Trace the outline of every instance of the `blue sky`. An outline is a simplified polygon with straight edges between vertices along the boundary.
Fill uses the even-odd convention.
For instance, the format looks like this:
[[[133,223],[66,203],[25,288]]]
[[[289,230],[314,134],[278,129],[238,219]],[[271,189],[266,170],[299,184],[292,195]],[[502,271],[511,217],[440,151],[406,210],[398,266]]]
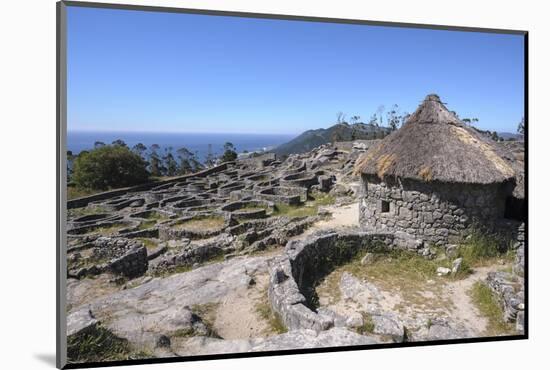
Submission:
[[[426,94],[435,93],[462,117],[478,117],[480,129],[514,132],[523,114],[523,36],[292,21],[69,7],[68,14],[68,130],[193,132],[272,133],[297,134],[308,129],[327,127],[335,123],[337,112],[361,116],[365,122],[382,104],[387,108],[397,103],[402,111],[412,113]]]

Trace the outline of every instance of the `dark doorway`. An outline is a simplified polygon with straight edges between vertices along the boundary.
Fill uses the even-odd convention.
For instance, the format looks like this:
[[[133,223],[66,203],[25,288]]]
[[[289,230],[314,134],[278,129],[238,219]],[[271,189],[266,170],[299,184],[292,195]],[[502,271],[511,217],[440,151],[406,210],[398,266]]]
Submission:
[[[506,198],[505,211],[504,216],[506,219],[510,219],[520,221],[525,221],[526,217],[524,199],[520,199],[512,196]]]

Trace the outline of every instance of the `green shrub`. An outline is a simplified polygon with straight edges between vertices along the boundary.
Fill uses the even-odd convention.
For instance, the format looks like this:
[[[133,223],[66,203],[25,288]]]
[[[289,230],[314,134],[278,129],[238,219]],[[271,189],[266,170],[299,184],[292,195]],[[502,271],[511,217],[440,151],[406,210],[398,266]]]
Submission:
[[[502,258],[507,259],[512,255],[508,252],[506,243],[494,236],[485,234],[480,232],[474,232],[466,242],[459,247],[459,257],[463,258],[464,267],[467,267],[479,265],[492,261],[496,258]]]
[[[76,158],[74,163],[72,180],[79,188],[83,189],[106,190],[110,188],[115,188],[131,186],[146,182],[149,178],[149,174],[146,168],[147,164],[139,155],[132,152],[127,147],[116,145],[106,145],[81,154]]]
[[[513,332],[512,325],[504,321],[503,316],[503,311],[497,298],[489,286],[478,280],[473,286],[470,292],[471,297],[473,302],[477,307],[482,315],[487,318],[488,322],[486,330],[488,335],[500,335]]]

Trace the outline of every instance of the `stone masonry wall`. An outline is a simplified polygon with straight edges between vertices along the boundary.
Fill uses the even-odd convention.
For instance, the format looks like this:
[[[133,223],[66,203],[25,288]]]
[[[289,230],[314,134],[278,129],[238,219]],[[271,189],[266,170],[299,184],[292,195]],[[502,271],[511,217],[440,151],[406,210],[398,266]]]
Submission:
[[[503,184],[487,185],[466,185],[462,184],[426,183],[409,180],[401,180],[390,183],[381,182],[374,178],[363,175],[360,196],[360,223],[367,231],[386,232],[405,232],[417,238],[440,245],[458,242],[463,231],[473,225],[492,231],[497,220],[502,219],[504,212],[507,187]]]

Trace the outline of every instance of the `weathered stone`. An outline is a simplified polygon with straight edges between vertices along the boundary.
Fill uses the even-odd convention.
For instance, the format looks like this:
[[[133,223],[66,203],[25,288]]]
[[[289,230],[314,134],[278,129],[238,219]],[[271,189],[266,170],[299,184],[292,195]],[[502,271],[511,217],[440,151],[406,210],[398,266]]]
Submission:
[[[361,265],[367,265],[373,263],[375,259],[375,255],[373,253],[367,252],[364,257],[360,260]]]
[[[84,307],[67,315],[67,336],[77,335],[95,329],[98,324],[98,320],[93,317],[90,309],[85,307]]]
[[[445,253],[447,257],[452,259],[457,257],[459,252],[459,246],[455,244],[448,244],[445,249]]]
[[[452,266],[452,273],[453,275],[459,272],[462,266],[463,259],[462,258],[458,258],[454,260],[453,259]]]
[[[404,327],[402,323],[397,317],[397,316],[391,313],[385,313],[387,314],[376,315],[372,315],[371,319],[374,325],[374,329],[373,332],[377,334],[390,335],[395,342],[402,342],[404,339],[405,331]]]

